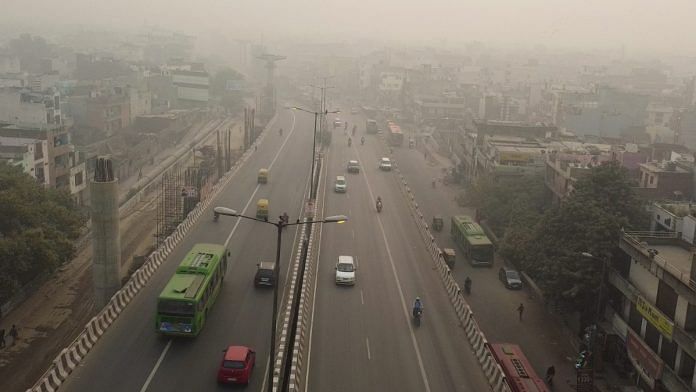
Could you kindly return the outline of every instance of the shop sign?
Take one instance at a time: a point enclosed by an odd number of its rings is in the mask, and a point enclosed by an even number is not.
[[[642,297],[638,296],[636,299],[636,307],[640,314],[664,336],[671,340],[673,335],[674,324],[661,312]]]
[[[626,344],[628,356],[630,360],[643,379],[652,387],[654,388],[655,380],[660,379],[664,363],[642,340],[639,336],[629,329],[627,336]]]

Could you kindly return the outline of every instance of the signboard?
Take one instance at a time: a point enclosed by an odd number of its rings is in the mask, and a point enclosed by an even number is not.
[[[594,378],[593,368],[581,368],[576,370],[577,386],[576,392],[594,392],[593,382]]]
[[[645,381],[654,389],[655,380],[660,379],[663,366],[663,362],[648,346],[644,344],[640,337],[634,333],[631,329],[628,329],[626,344],[629,359]]]
[[[673,329],[674,325],[672,321],[671,321],[656,308],[643,298],[637,295],[636,300],[636,308],[642,316],[656,328],[657,328],[660,333],[671,340],[673,335]]]
[[[530,160],[530,154],[525,152],[511,151],[499,151],[499,162],[516,162],[525,163]]]
[[[241,91],[243,87],[243,80],[228,80],[230,79],[226,80],[226,84],[225,89],[228,91]]]

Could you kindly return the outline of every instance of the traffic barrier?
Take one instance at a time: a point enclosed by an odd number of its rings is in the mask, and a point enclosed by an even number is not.
[[[135,272],[121,289],[114,294],[107,305],[93,318],[87,323],[79,335],[71,343],[58,354],[49,367],[28,391],[41,392],[55,392],[94,345],[145,284],[175,247],[182,241],[188,231],[207,208],[218,193],[226,186],[250,155],[248,150],[232,167],[213,187],[210,197],[199,203],[165,240],[162,245],[149,256],[143,265]],[[267,134],[267,130],[275,120],[275,116],[257,139],[257,143]]]

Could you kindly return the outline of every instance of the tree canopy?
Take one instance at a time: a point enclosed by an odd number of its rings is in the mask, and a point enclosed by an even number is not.
[[[0,300],[6,299],[18,289],[42,272],[50,272],[74,256],[74,240],[78,237],[85,222],[85,216],[77,208],[67,192],[43,188],[30,176],[22,172],[21,168],[0,161],[0,216],[4,217],[0,221]]]
[[[535,184],[528,179],[505,183],[493,183],[485,179],[477,185],[469,199],[479,208],[486,221],[502,238],[499,244],[499,253],[527,272],[544,291],[547,298],[570,308],[591,311],[599,288],[603,260],[608,260],[617,248],[621,229],[642,229],[647,225],[648,219],[642,202],[633,189],[633,183],[626,170],[617,162],[611,161],[591,169],[587,175],[577,180],[572,194],[562,201],[559,206],[543,210],[544,197],[542,192],[531,186],[525,189],[521,183]],[[583,256],[583,252],[591,254],[592,258]]]

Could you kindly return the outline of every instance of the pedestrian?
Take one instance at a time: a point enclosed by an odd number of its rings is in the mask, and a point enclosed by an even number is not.
[[[522,321],[523,314],[524,310],[524,306],[521,302],[519,306],[517,309],[517,310],[519,314],[519,320]]]
[[[546,381],[551,387],[553,384],[553,378],[555,375],[555,368],[552,364],[547,370],[546,375]]]
[[[4,348],[6,346],[5,343],[5,329],[0,329],[0,348]]]
[[[18,333],[16,325],[13,324],[10,330],[9,334],[12,338],[13,340],[12,344],[14,345],[15,344],[17,339],[18,339]]]

